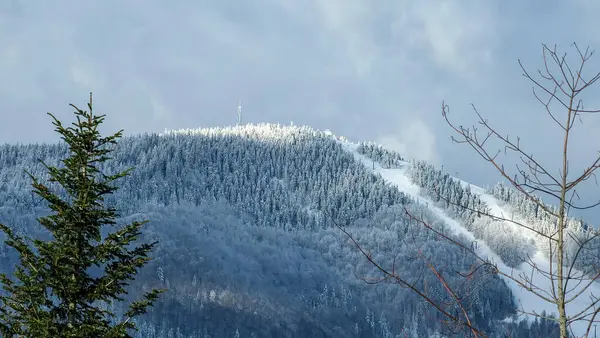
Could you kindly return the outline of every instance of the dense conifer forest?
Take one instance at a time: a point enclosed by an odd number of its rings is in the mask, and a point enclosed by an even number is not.
[[[374,274],[374,270],[334,225],[342,224],[380,260],[391,264],[394,260],[399,271],[440,300],[448,300],[448,296],[433,275],[424,273],[424,263],[412,255],[418,248],[444,269],[440,272],[452,283],[461,284],[459,291],[468,296],[468,311],[479,327],[498,337],[545,337],[554,328],[549,321],[513,321],[517,305],[503,279],[485,272],[467,283],[454,272],[467,270],[474,260],[407,217],[404,208],[420,216],[437,228],[444,229],[444,222],[421,203],[417,203],[360,162],[332,135],[304,127],[263,124],[224,128],[171,131],[126,137],[118,144],[114,157],[102,170],[114,173],[135,166],[135,171],[121,182],[120,189],[106,201],[120,211],[122,223],[150,219],[143,235],[143,240],[160,241],[152,256],[156,258],[144,268],[131,287],[130,296],[134,297],[152,288],[169,289],[146,316],[139,318],[139,337],[173,338],[196,337],[439,337],[452,334],[442,323],[442,316],[417,296],[402,287],[389,283],[367,284],[357,276]],[[425,162],[405,160],[402,155],[365,142],[357,148],[360,153],[385,167],[409,166],[410,179],[435,203],[487,244],[509,265],[517,265],[520,258],[538,245],[513,234],[505,224],[480,216],[489,209],[467,185]],[[48,212],[44,204],[31,193],[30,181],[23,169],[42,179],[47,178],[39,159],[56,166],[65,155],[67,148],[63,144],[0,145],[0,222],[16,228],[20,234],[46,236],[35,220]],[[514,208],[513,217],[520,217],[539,227],[552,227],[545,215],[506,186],[497,185],[487,191]],[[0,246],[0,270],[9,272],[17,257],[6,246]],[[588,226],[581,221],[572,219],[568,225],[584,235]],[[585,253],[588,263],[600,256],[600,245]],[[112,304],[118,313],[121,305]],[[469,211],[456,205],[468,205]]]

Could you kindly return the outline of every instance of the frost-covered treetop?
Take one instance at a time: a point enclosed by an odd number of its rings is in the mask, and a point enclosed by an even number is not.
[[[287,140],[291,141],[299,136],[326,137],[335,137],[329,130],[321,131],[308,126],[286,125],[267,123],[261,123],[257,124],[247,124],[235,126],[200,128],[190,128],[170,130],[165,129],[165,132],[160,134],[161,136],[166,135],[192,135],[215,136],[239,136],[253,139],[268,140]]]

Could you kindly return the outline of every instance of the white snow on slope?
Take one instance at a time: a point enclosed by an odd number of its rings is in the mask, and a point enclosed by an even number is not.
[[[533,272],[531,266],[524,263],[514,269],[507,266],[482,240],[478,239],[459,222],[452,218],[442,209],[436,206],[434,202],[424,194],[421,193],[421,188],[412,182],[406,173],[406,169],[410,166],[410,162],[405,162],[405,166],[400,168],[388,169],[357,152],[358,144],[347,142],[341,142],[343,147],[368,168],[380,175],[383,179],[420,203],[426,204],[430,210],[446,223],[455,234],[461,234],[471,241],[478,240],[477,254],[494,262],[500,271],[522,281],[519,276],[527,276],[534,285],[551,294],[551,282],[537,271]],[[543,310],[548,314],[557,314],[555,305],[544,300],[520,286],[513,279],[501,276],[513,292],[518,308],[526,312],[540,314]],[[472,192],[478,195],[490,208],[493,215],[506,218],[511,215],[512,210],[492,196],[485,193],[484,189],[462,181],[463,186],[469,186]],[[567,314],[574,314],[582,310],[588,305],[592,295],[600,296],[600,286],[597,282],[584,291],[578,299],[567,305]],[[531,258],[534,264],[542,271],[549,271],[550,266],[549,261],[541,252],[537,251]],[[580,321],[571,325],[571,329],[576,336],[584,336],[587,323]],[[528,238],[534,238],[531,231],[509,222],[519,234]],[[585,283],[584,283],[567,294],[567,298],[571,297],[581,291]],[[530,320],[535,317],[527,316],[521,317]],[[552,272],[557,270],[554,263]],[[575,287],[570,284],[569,289]]]
[[[571,281],[567,289],[572,291],[567,292],[566,298],[569,299],[581,292],[584,292],[575,300],[566,306],[567,314],[574,315],[583,310],[590,304],[590,300],[596,296],[600,296],[600,283],[594,282],[588,289],[583,290],[587,283],[585,282],[575,288],[576,281]],[[462,181],[463,184],[468,184],[472,192],[478,195],[491,209],[491,214],[498,217],[510,218],[513,213],[511,208],[491,195],[485,193],[484,189]],[[516,298],[521,304],[536,303],[536,309],[544,309],[548,313],[556,313],[555,305],[547,302],[520,287],[519,288],[519,293],[515,293]],[[557,265],[553,262],[551,271],[549,259],[538,250],[532,258],[533,263],[543,272],[556,271]],[[533,284],[550,293],[552,288],[550,280],[542,275],[536,270],[533,275]],[[529,239],[535,239],[534,234],[532,231],[519,226],[511,222],[506,222],[522,236]],[[587,328],[587,323],[582,321],[571,324],[571,328],[576,336],[584,336]],[[532,269],[530,265],[523,263],[519,266],[519,272],[514,274],[515,277],[524,272],[531,279]],[[514,220],[527,225],[527,221],[523,218],[515,217]],[[578,276],[581,272],[574,269],[572,275]],[[535,311],[540,314],[540,310]],[[526,306],[523,307],[528,311]]]

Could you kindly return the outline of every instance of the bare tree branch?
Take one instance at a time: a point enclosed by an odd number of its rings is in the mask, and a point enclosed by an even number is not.
[[[600,201],[584,204],[576,203],[580,198],[576,188],[591,178],[596,179],[595,171],[600,167],[600,153],[589,161],[589,165],[574,178],[570,177],[570,157],[569,148],[576,121],[582,121],[581,115],[599,113],[600,109],[585,109],[581,94],[600,79],[600,71],[588,76],[584,75],[585,64],[595,54],[589,47],[583,50],[573,43],[578,61],[576,66],[571,66],[566,53],[559,54],[556,45],[552,48],[542,44],[543,67],[537,71],[537,78],[528,72],[522,62],[518,61],[523,76],[533,83],[532,94],[541,105],[552,121],[558,125],[562,140],[560,162],[556,175],[522,147],[520,138],[512,138],[497,131],[480,113],[473,104],[472,108],[477,118],[477,124],[469,128],[454,124],[449,117],[449,107],[442,101],[441,113],[446,122],[456,135],[451,138],[456,144],[466,144],[487,162],[527,200],[541,209],[544,216],[552,219],[551,230],[545,229],[484,211],[454,202],[437,191],[439,199],[465,210],[471,211],[497,221],[504,221],[530,231],[538,238],[548,240],[547,248],[540,246],[550,263],[547,271],[540,268],[528,254],[520,258],[525,265],[531,268],[529,277],[524,271],[516,275],[499,270],[497,265],[478,254],[474,248],[467,246],[411,214],[408,209],[404,208],[408,218],[475,258],[477,265],[467,273],[458,273],[469,281],[480,268],[489,268],[494,273],[514,282],[539,298],[555,306],[559,318],[554,318],[521,308],[520,313],[558,322],[561,338],[574,335],[572,325],[580,320],[588,324],[585,338],[589,336],[591,327],[600,311],[600,298],[592,295],[583,308],[567,313],[566,305],[582,298],[600,278],[600,258],[587,257],[584,253],[591,244],[599,245],[600,232],[586,227],[580,237],[570,230],[569,211],[589,209],[600,205]],[[445,308],[402,279],[393,267],[391,272],[380,265],[341,227],[336,224],[354,243],[361,253],[388,279],[393,279],[412,290],[431,304],[449,320],[469,329],[476,336],[484,334],[475,328],[462,305],[463,298],[445,280],[429,259],[418,253],[463,313],[461,317],[446,312]],[[514,153],[522,163],[516,165],[516,173],[510,173],[500,161],[500,154]],[[550,281],[549,290],[533,283],[534,273]],[[554,199],[557,206],[549,206],[537,194]],[[492,139],[503,144],[499,150],[491,148]],[[582,256],[586,259],[598,259],[587,266],[581,262]],[[554,111],[556,107],[562,110],[562,115]]]
[[[434,300],[420,290],[412,283],[407,282],[403,277],[386,269],[373,259],[372,255],[363,249],[362,247],[347,230],[340,226],[337,222],[333,221],[334,225],[344,233],[352,242],[364,257],[382,273],[385,277],[384,281],[391,280],[413,291],[414,292],[435,308],[442,314],[455,323],[459,323],[468,328],[471,332],[475,334],[475,337],[488,337],[471,324],[471,320],[465,310],[464,314],[466,319],[464,320],[457,317],[449,313]],[[464,308],[458,299],[457,301],[460,307]],[[442,284],[446,282],[441,280]],[[437,272],[434,267],[433,270]]]

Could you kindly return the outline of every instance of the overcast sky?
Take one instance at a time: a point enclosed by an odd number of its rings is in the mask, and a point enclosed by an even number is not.
[[[533,71],[542,65],[541,43],[556,44],[565,52],[572,41],[594,48],[600,47],[600,5],[596,0],[550,1],[505,0],[501,1],[459,0],[438,1],[366,0],[177,0],[29,1],[4,0],[0,4],[0,143],[24,143],[57,140],[46,112],[52,112],[64,120],[71,117],[70,103],[85,105],[89,91],[94,91],[95,108],[108,115],[106,125],[112,130],[124,128],[126,134],[235,124],[238,99],[243,101],[244,121],[306,124],[360,141],[377,141],[399,150],[407,156],[429,160],[474,183],[485,185],[499,181],[490,166],[477,159],[467,147],[450,143],[451,132],[439,112],[442,99],[451,106],[451,118],[466,126],[476,121],[469,104],[473,103],[502,134],[519,135],[527,148],[555,168],[560,144],[558,131],[532,96],[530,83],[521,76],[517,58]],[[595,154],[600,143],[600,118],[587,117],[573,146],[575,168]],[[600,69],[600,59],[590,63],[590,71]],[[599,96],[600,84],[590,91]],[[592,188],[587,196],[597,196]]]

